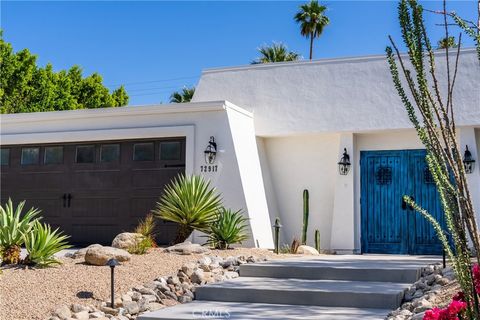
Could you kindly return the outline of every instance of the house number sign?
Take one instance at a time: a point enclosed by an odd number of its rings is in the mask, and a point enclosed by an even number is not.
[[[202,165],[201,167],[200,165],[201,172],[217,172],[218,166],[219,165]]]

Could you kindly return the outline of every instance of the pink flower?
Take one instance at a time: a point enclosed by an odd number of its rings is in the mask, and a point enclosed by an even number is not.
[[[453,297],[452,300],[455,301],[465,301],[465,297],[463,292],[461,291],[457,292]]]
[[[476,294],[480,294],[480,267],[478,264],[474,264],[473,268],[472,269],[474,285],[475,285],[475,291],[478,293]]]
[[[458,316],[461,312],[465,310],[467,306],[467,302],[457,300],[453,300],[448,307],[444,309],[434,308],[425,312],[423,320],[459,320]],[[456,298],[460,295],[457,292]]]

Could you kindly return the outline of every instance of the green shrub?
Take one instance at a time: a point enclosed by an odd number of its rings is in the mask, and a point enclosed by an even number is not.
[[[41,219],[38,216],[40,210],[33,208],[29,209],[25,214],[21,214],[26,201],[20,202],[15,210],[10,198],[5,205],[0,207],[0,246],[1,260],[6,264],[14,264],[19,263],[21,247],[24,243],[24,239],[23,235],[29,233],[33,226],[33,222],[37,219]]]
[[[52,231],[51,227],[47,224],[43,224],[37,220],[35,220],[33,228],[28,232],[24,234],[25,247],[28,253],[27,257],[25,259],[24,263],[44,267],[50,266],[56,264],[60,264],[62,263],[53,256],[60,251],[71,247],[66,240],[70,237],[63,234],[58,228]]]
[[[244,217],[241,210],[234,212],[231,209],[221,208],[217,214],[217,219],[212,223],[208,232],[208,244],[218,249],[228,249],[231,244],[241,243],[249,238],[247,231],[248,227],[247,223],[248,219]]]
[[[148,249],[153,248],[151,247],[156,247],[156,245],[154,241],[151,237],[144,237],[140,242],[136,242],[134,245],[130,246],[127,250],[130,254],[142,255],[146,253],[147,253]]]
[[[290,251],[292,251],[290,245],[288,244],[283,244],[280,248],[280,253],[285,254],[293,253]]]
[[[157,217],[169,221],[176,222],[179,226],[174,243],[180,243],[185,241],[195,229],[204,232],[208,232],[209,228],[216,218],[216,214],[221,205],[221,199],[215,188],[211,187],[209,183],[203,177],[194,175],[187,176],[181,175],[165,187],[164,194],[162,195],[153,212]]]

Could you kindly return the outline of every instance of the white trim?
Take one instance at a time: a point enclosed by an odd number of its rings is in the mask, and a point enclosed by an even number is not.
[[[194,148],[195,146],[195,125],[185,125],[182,126],[145,127],[118,129],[86,130],[72,131],[50,132],[10,134],[1,134],[2,146],[8,145],[56,143],[82,142],[131,139],[153,138],[176,137],[186,137],[186,142],[185,169],[187,174],[192,174],[195,166]]]
[[[6,124],[28,122],[37,122],[59,120],[82,119],[105,117],[113,117],[145,115],[154,115],[167,114],[186,113],[216,111],[220,111],[224,110],[228,107],[232,109],[234,105],[222,100],[220,101],[194,102],[188,103],[180,103],[164,105],[132,106],[112,108],[91,109],[87,109],[60,111],[38,112],[32,113],[4,114],[0,116],[1,123]]]

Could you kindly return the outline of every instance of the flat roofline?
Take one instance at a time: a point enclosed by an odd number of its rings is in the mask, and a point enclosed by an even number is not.
[[[332,58],[317,59],[312,61],[306,60],[295,61],[287,62],[281,62],[260,64],[246,65],[226,67],[219,67],[209,68],[202,70],[202,75],[204,74],[224,72],[235,71],[240,71],[254,69],[266,69],[291,66],[314,65],[324,64],[341,63],[360,62],[364,62],[378,60],[386,60],[386,54],[377,54],[375,55],[355,56]],[[468,53],[476,53],[476,48],[465,48],[460,50],[461,54]],[[444,50],[436,50],[435,52],[436,56],[443,56],[446,54]],[[407,56],[407,53],[401,53],[402,57]],[[452,49],[451,52],[456,52],[456,49]]]
[[[85,109],[58,111],[37,112],[27,113],[4,114],[0,115],[0,123],[5,124],[27,122],[52,121],[60,120],[81,119],[104,117],[115,117],[141,115],[149,115],[168,114],[219,111],[230,109],[243,114],[249,117],[253,117],[253,114],[244,109],[224,100],[208,101],[182,103],[160,104],[132,106],[91,109]]]

